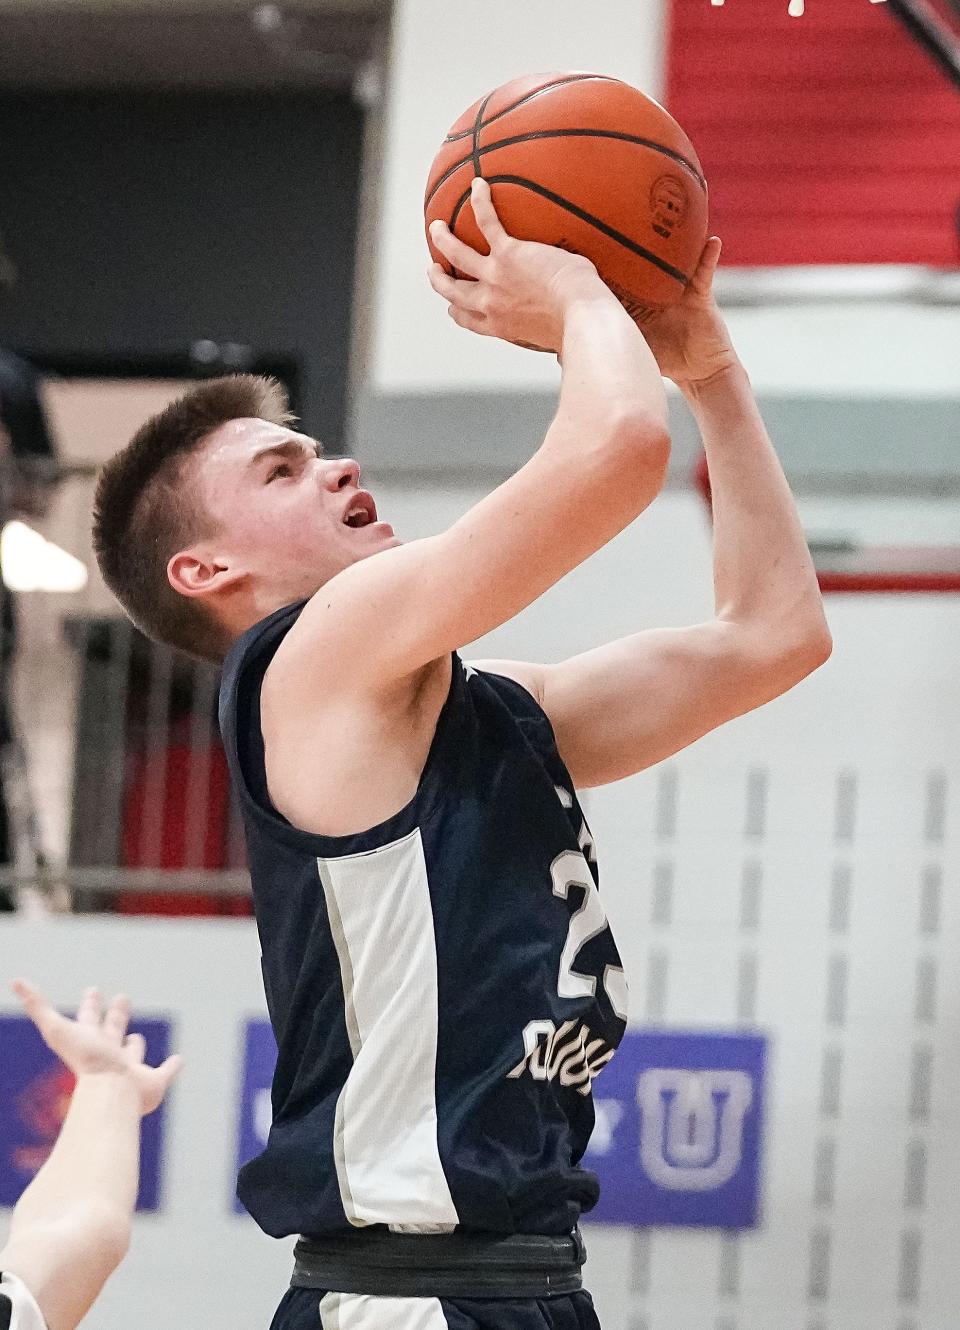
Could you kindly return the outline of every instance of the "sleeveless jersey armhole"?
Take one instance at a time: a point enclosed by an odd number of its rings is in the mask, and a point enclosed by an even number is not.
[[[246,814],[254,819],[269,835],[297,847],[309,849],[319,857],[360,852],[405,836],[414,826],[427,820],[435,809],[443,782],[443,774],[460,719],[457,705],[463,694],[464,670],[458,656],[453,652],[450,687],[442,706],[417,788],[407,805],[377,825],[345,836],[330,836],[304,830],[291,823],[272,803],[267,786],[261,720],[260,697],[265,673],[281,641],[306,602],[276,612],[237,641],[225,665],[220,708],[221,730],[233,781]]]
[[[511,707],[514,718],[524,731],[533,747],[542,753],[549,752],[555,753],[562,760],[553,726],[549,716],[535,695],[525,686],[511,676],[489,670],[467,667],[486,679],[497,681],[497,687],[500,692],[511,695],[515,702],[519,701],[520,705]]]

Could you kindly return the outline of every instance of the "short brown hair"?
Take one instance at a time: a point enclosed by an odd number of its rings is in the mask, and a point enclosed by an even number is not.
[[[276,380],[244,373],[201,382],[147,421],[128,444],[102,468],[96,488],[93,517],[93,547],[104,579],[134,623],[147,635],[205,659],[221,661],[229,645],[226,634],[209,609],[197,601],[179,594],[169,583],[166,564],[177,551],[207,533],[212,521],[183,482],[186,462],[213,431],[233,419],[259,418],[281,426],[293,421],[285,391]]]

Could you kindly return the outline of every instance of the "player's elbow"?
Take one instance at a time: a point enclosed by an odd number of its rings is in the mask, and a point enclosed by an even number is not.
[[[114,1216],[104,1228],[102,1239],[104,1252],[113,1269],[117,1268],[125,1258],[130,1248],[132,1233],[132,1228],[129,1218]]]
[[[821,617],[819,622],[810,626],[804,638],[803,649],[807,666],[806,672],[811,673],[829,660],[833,649],[833,642],[832,635],[825,619]]]
[[[821,613],[795,625],[792,631],[768,642],[762,653],[765,672],[775,695],[785,692],[810,675],[828,660],[832,652],[832,635]]]
[[[629,477],[642,489],[648,502],[663,488],[670,457],[671,442],[667,421],[656,412],[642,406],[624,404],[612,410],[606,429],[608,460],[611,452],[616,454],[616,464],[625,481]]]

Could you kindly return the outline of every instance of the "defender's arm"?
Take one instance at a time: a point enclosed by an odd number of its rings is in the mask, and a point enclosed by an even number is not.
[[[50,1330],[71,1330],[81,1321],[128,1249],[136,1191],[139,1154],[140,1104],[138,1093],[127,1077],[120,1073],[79,1078],[55,1149],[13,1210],[9,1239],[0,1254],[0,1268],[21,1278],[36,1299]]]
[[[127,1250],[138,1185],[141,1117],[159,1105],[181,1062],[175,1055],[155,1069],[144,1065],[144,1038],[126,1034],[130,1011],[126,998],[114,998],[102,1018],[97,990],[87,990],[75,1022],[58,1013],[36,988],[22,980],[13,986],[47,1044],[78,1077],[61,1131],[50,1155],[14,1206],[8,1240],[0,1252],[0,1270],[17,1275],[31,1292],[51,1330],[75,1330]]]

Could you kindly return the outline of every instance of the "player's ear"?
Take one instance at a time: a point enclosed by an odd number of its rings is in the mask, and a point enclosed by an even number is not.
[[[233,585],[245,575],[242,569],[232,565],[226,558],[199,547],[180,551],[172,556],[167,565],[167,575],[169,583],[177,593],[189,597],[202,597],[222,591]]]

